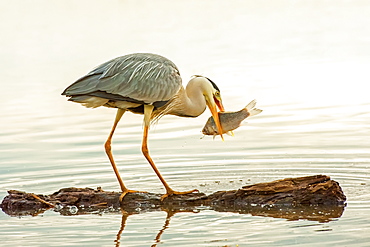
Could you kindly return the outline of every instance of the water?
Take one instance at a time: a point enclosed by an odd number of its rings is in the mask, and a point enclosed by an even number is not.
[[[52,193],[63,187],[101,187],[105,190],[120,190],[102,146],[110,130],[116,112],[111,109],[86,109],[59,96],[64,88],[95,66],[113,57],[134,52],[152,52],[167,56],[178,65],[185,83],[192,74],[204,74],[216,82],[221,89],[225,108],[229,110],[239,110],[254,98],[264,113],[250,119],[224,142],[207,137],[203,138],[200,132],[210,113],[206,113],[195,119],[185,119],[167,116],[151,129],[149,145],[153,159],[170,185],[179,190],[199,189],[206,193],[239,188],[244,185],[291,177],[324,174],[339,182],[347,197],[347,206],[342,216],[325,223],[306,220],[290,221],[285,219],[215,211],[205,208],[192,212],[175,213],[166,223],[167,212],[159,211],[131,215],[126,219],[117,213],[62,216],[52,211],[33,217],[12,217],[0,212],[1,246],[87,246],[200,246],[369,246],[370,212],[369,139],[370,105],[367,86],[369,80],[370,52],[370,4],[365,1],[121,1],[70,1],[52,2],[42,0],[2,2],[0,52],[1,75],[0,168],[0,198],[4,197],[9,189],[46,194]],[[162,186],[141,154],[142,116],[125,114],[114,137],[113,151],[123,179],[129,188],[163,193]]]

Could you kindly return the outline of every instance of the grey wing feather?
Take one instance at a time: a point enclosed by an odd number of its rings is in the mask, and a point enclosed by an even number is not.
[[[176,65],[169,60],[161,56],[148,53],[137,53],[115,58],[99,66],[67,88],[62,94],[65,95],[81,95],[101,91],[126,97],[147,103],[152,103],[158,101],[166,101],[173,97],[181,87],[182,84],[180,75]]]

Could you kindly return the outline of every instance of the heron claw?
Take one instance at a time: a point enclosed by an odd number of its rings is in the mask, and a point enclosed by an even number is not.
[[[127,190],[123,192],[122,193],[119,198],[119,202],[122,203],[125,196],[129,193],[149,193],[145,191],[128,190]]]
[[[194,189],[194,190],[182,192],[175,191],[171,190],[172,191],[167,191],[167,193],[161,196],[160,200],[162,201],[166,198],[172,195],[179,195],[190,194],[195,192],[199,192],[199,190],[198,189]]]
[[[53,208],[56,206],[54,205],[53,204],[46,201],[40,198],[40,197],[33,193],[31,193],[29,194],[37,200],[47,205],[51,208]]]

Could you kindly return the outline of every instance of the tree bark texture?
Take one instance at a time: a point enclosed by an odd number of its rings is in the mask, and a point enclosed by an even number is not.
[[[288,178],[276,181],[245,186],[237,190],[219,191],[209,195],[202,193],[194,193],[183,195],[170,196],[161,201],[162,194],[145,192],[128,193],[120,204],[119,199],[121,193],[104,191],[100,189],[82,188],[64,188],[50,195],[39,195],[13,190],[8,191],[8,195],[2,200],[1,207],[4,212],[11,216],[37,215],[47,210],[53,210],[63,215],[112,212],[124,212],[129,214],[142,213],[147,211],[164,210],[168,212],[181,212],[185,211],[194,212],[204,209],[210,209],[218,211],[292,219],[306,219],[324,221],[340,217],[344,210],[346,198],[341,188],[337,182],[324,175],[311,176],[295,178]]]

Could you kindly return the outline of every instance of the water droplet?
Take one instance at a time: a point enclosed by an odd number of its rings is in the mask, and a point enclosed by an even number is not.
[[[69,210],[71,214],[76,214],[78,212],[78,208],[75,206],[71,206],[70,205]]]
[[[63,206],[59,203],[57,203],[54,208],[56,211],[59,211],[63,209]]]

